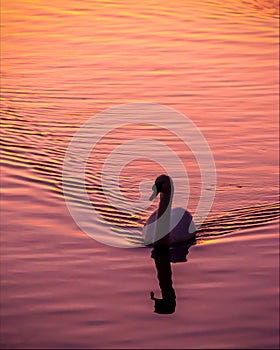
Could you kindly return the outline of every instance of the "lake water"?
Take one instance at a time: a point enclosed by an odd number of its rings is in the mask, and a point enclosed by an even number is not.
[[[1,152],[2,156],[1,273],[1,344],[3,348],[273,348],[279,347],[278,258],[277,218],[279,214],[278,191],[278,92],[278,1],[253,0],[205,1],[81,1],[63,0],[55,1],[2,1],[2,107]],[[169,315],[153,314],[153,303],[149,298],[150,289],[160,295],[154,264],[149,248],[133,249],[119,249],[96,242],[80,230],[69,213],[63,197],[62,170],[66,149],[75,132],[90,118],[108,108],[131,102],[158,103],[173,108],[193,121],[206,138],[215,159],[217,178],[215,199],[210,213],[198,232],[198,244],[191,247],[187,263],[173,264],[173,282],[177,297],[176,313]],[[141,228],[146,218],[156,208],[157,201],[146,211],[136,215],[118,210],[107,203],[100,191],[100,174],[105,158],[122,142],[142,135],[164,141],[181,158],[188,171],[190,186],[188,209],[194,214],[201,189],[199,168],[191,154],[173,134],[155,127],[149,127],[139,121],[138,125],[113,130],[88,158],[86,183],[91,202],[96,205],[103,219],[121,233]],[[126,199],[139,197],[139,185],[143,179],[152,181],[164,170],[143,147],[143,159],[129,163],[123,170],[120,184]],[[105,225],[98,221],[95,225],[96,235]],[[165,122],[172,124],[167,115]]]

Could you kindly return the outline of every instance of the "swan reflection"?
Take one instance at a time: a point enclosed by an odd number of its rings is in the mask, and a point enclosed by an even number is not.
[[[155,265],[157,272],[157,276],[161,293],[162,299],[156,298],[155,299],[154,292],[151,292],[151,299],[154,300],[154,312],[161,314],[171,314],[175,312],[176,304],[176,295],[174,287],[173,289],[172,272],[171,263],[187,262],[187,256],[189,252],[190,247],[195,244],[195,238],[193,238],[192,241],[171,246],[169,247],[165,245],[155,245],[151,253],[151,258],[154,258]]]

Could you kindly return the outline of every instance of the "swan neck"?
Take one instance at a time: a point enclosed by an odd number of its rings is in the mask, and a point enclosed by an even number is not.
[[[170,241],[169,235],[170,223],[170,218],[172,202],[172,197],[171,193],[161,193],[160,196],[160,200],[159,207],[157,213],[156,235],[156,237],[160,237],[160,239],[157,239],[156,244],[161,245],[169,245]]]
[[[158,217],[162,215],[163,215],[166,210],[169,210],[170,213],[172,202],[171,194],[167,193],[161,193],[160,196],[160,201],[158,211]]]

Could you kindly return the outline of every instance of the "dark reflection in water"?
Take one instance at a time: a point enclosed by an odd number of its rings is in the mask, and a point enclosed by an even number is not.
[[[194,237],[191,241],[174,245],[170,247],[162,244],[155,244],[150,257],[154,259],[157,272],[157,276],[162,297],[161,299],[155,297],[153,292],[151,292],[151,299],[154,300],[154,312],[161,314],[171,314],[175,312],[176,306],[176,295],[174,287],[173,289],[172,272],[171,263],[187,262],[187,256],[189,252],[190,247],[195,244],[196,240]]]

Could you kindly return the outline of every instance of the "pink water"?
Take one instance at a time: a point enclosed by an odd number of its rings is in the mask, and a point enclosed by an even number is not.
[[[2,1],[2,119],[1,142],[2,157],[1,272],[1,343],[3,348],[273,348],[279,347],[278,326],[278,226],[275,220],[278,215],[278,38],[277,1],[190,1],[186,2],[150,1],[59,1],[52,3],[42,0],[32,1]],[[177,308],[173,315],[156,315],[149,297],[150,289],[159,292],[154,265],[149,249],[118,249],[100,244],[80,231],[67,210],[62,193],[61,172],[65,150],[75,131],[92,115],[116,104],[136,101],[155,102],[172,107],[188,116],[199,128],[209,143],[215,159],[218,179],[215,200],[204,229],[199,232],[199,244],[191,248],[187,263],[173,265],[173,281],[177,296]],[[191,187],[189,210],[194,212],[200,187],[198,169],[177,139],[144,127],[114,133],[96,153],[100,161],[126,138],[145,133],[164,139],[181,156],[189,171]],[[137,184],[143,178],[152,180],[162,170],[155,165],[144,161],[124,169],[122,187],[126,196],[137,195]],[[129,216],[112,209],[97,196],[103,216],[108,220],[118,220],[120,229],[125,230],[136,224]],[[98,166],[89,158],[88,167],[88,190],[99,186]]]

